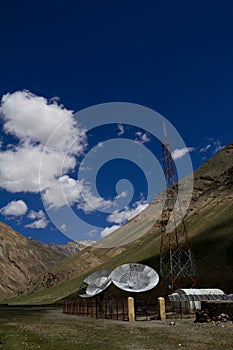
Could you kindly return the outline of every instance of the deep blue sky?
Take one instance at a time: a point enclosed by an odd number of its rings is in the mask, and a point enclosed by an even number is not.
[[[231,1],[103,1],[71,1],[14,1],[1,3],[1,11],[0,96],[20,90],[26,89],[37,95],[49,98],[56,96],[60,97],[60,102],[68,109],[76,111],[99,103],[116,101],[137,103],[152,108],[167,118],[179,132],[188,147],[196,148],[190,153],[194,168],[198,167],[217,150],[232,141],[233,119],[233,5]],[[56,230],[46,234],[46,230],[26,230],[23,217],[16,220],[1,215],[0,220],[5,221],[22,233],[44,241],[55,240],[59,242],[64,241]],[[2,190],[2,207],[13,200],[23,199],[31,210],[43,209],[40,204],[33,205],[34,197],[27,193],[12,193]],[[199,151],[211,143],[207,152]],[[107,195],[105,186],[101,191],[103,196]]]

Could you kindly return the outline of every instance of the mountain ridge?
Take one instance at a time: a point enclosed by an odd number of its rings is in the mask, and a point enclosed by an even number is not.
[[[65,244],[58,244],[54,243],[42,244],[49,248],[57,252],[65,255],[66,256],[71,256],[79,252],[87,247],[96,243],[96,241],[90,240],[85,240],[81,241],[72,241]]]

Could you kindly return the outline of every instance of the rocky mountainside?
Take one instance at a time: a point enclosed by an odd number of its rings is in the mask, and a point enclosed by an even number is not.
[[[87,247],[92,245],[96,243],[95,241],[89,240],[85,240],[83,241],[75,241],[69,242],[66,244],[60,245],[53,243],[47,244],[43,244],[47,247],[59,253],[63,254],[67,256],[71,256],[79,252]]]
[[[233,142],[221,151],[194,172],[194,186],[191,203],[188,212],[185,217],[185,221],[190,239],[190,244],[196,259],[200,286],[204,288],[214,287],[223,289],[227,294],[233,291],[233,237],[232,233],[233,215]],[[154,220],[158,215],[158,207],[161,200],[159,195],[143,212],[116,231],[109,235],[92,247],[88,247],[60,264],[53,267],[50,272],[43,275],[31,284],[30,295],[21,297],[17,302],[49,302],[58,300],[68,295],[79,293],[83,287],[82,281],[85,276],[97,269],[104,268],[112,268],[126,262],[139,262],[147,264],[159,270],[160,229],[159,220]],[[180,185],[185,187],[190,177],[183,179]],[[124,242],[128,244],[120,245]]]
[[[64,261],[65,257],[64,255],[45,247],[38,242],[26,238],[21,235],[5,224],[0,221],[0,297],[4,297],[6,295],[18,293],[19,295],[26,288],[30,280],[41,274],[51,267],[55,264],[60,264]]]

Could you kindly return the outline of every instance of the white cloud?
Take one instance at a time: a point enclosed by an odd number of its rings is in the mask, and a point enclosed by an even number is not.
[[[176,160],[183,157],[184,156],[188,153],[194,151],[195,148],[193,147],[185,147],[181,149],[176,149],[171,153],[173,160]]]
[[[103,231],[102,230],[100,234],[101,238],[104,238],[105,237],[116,230],[122,226],[119,225],[114,225],[110,227],[106,227]]]
[[[222,149],[226,146],[222,145],[221,141],[217,139],[218,140],[216,140],[212,138],[206,137],[206,138],[209,142],[208,144],[200,149],[200,153],[202,153],[207,152],[210,148],[212,149],[212,153],[214,154],[222,150]]]
[[[76,163],[74,156],[67,156],[62,164],[65,153],[50,151],[45,153],[43,157],[43,162],[41,165],[41,157],[43,153],[43,147],[40,145],[35,146],[27,144],[23,145],[12,150],[7,150],[0,153],[1,172],[0,175],[0,187],[14,193],[23,191],[26,192],[32,192],[37,193],[40,189],[45,189],[51,185],[58,175],[61,175],[61,171],[65,172],[69,169],[73,169]]]
[[[90,213],[96,210],[109,208],[112,204],[112,200],[106,200],[103,198],[98,196],[98,197],[93,194],[90,188],[87,184],[79,183],[80,184],[81,192],[81,196],[77,205],[77,209],[81,209],[86,213]]]
[[[127,191],[123,191],[123,192],[116,196],[115,199],[125,198],[127,195]]]
[[[132,208],[126,207],[123,211],[119,212],[114,212],[107,217],[107,221],[112,223],[121,224],[131,219],[136,216],[142,211],[148,207],[148,202],[147,204],[144,200],[140,200],[134,204],[134,208]]]
[[[103,198],[98,196],[98,197],[93,194],[90,187],[86,184],[82,183],[84,182],[77,181],[77,183],[79,183],[80,192],[80,196],[77,200],[78,202],[77,207],[78,209],[82,209],[85,213],[90,213],[96,210],[103,210],[108,209],[112,206],[116,206],[117,204],[117,200],[127,197],[127,193],[128,192],[124,191],[112,199],[106,200]]]
[[[145,133],[143,133],[139,131],[137,132],[136,133],[136,137],[135,141],[142,144],[147,143],[151,141],[149,136]]]
[[[43,211],[41,210],[37,211],[39,212],[32,210],[31,210],[28,215],[28,218],[33,219],[40,219],[45,217],[45,215]]]
[[[116,125],[118,126],[118,131],[119,129],[118,136],[124,135],[123,134],[125,133],[124,126],[121,124]]]
[[[54,141],[53,146],[57,149],[63,149],[70,145],[70,137],[74,141],[79,135],[73,115],[73,112],[64,108],[63,106],[58,104],[57,100],[48,101],[43,97],[37,96],[27,91],[18,91],[12,94],[8,93],[2,97],[1,113],[3,118],[5,132],[15,135],[17,138],[23,140],[28,139],[34,142],[39,142],[44,145],[45,145],[52,133],[56,130],[56,135],[53,139]],[[62,128],[57,129],[61,124]]]
[[[8,150],[4,152],[0,152],[1,171],[0,178],[0,186],[5,189],[11,192],[18,192],[22,191],[37,192],[39,191],[39,166],[42,153],[42,149],[38,147],[29,146],[29,145],[27,146],[23,146],[13,151],[12,150]]]
[[[80,182],[72,178],[67,175],[63,175],[65,176],[60,177],[50,185],[50,187],[46,189],[42,195],[46,203],[49,207],[50,208],[58,208],[68,204],[68,205],[72,205],[81,198],[81,190],[82,182]]]
[[[65,176],[60,177],[56,182],[54,181],[50,188],[46,189],[42,195],[45,201],[49,208],[58,208],[68,204],[71,206],[77,202],[77,208],[82,210],[86,213],[90,213],[96,210],[109,208],[113,202],[112,200],[105,200],[104,198],[95,196],[92,192],[89,185],[85,184],[83,180],[76,180],[72,178],[67,175],[63,175]],[[122,193],[119,198],[123,197],[126,195]]]
[[[67,229],[67,228],[66,224],[63,223],[60,227],[61,232],[62,231],[66,231]]]
[[[200,149],[200,151],[201,153],[206,152],[210,149],[211,145],[212,144],[207,144],[206,146]]]
[[[42,219],[37,220],[25,226],[28,228],[30,228],[37,229],[46,228],[48,224],[48,220],[46,218],[42,218]]]
[[[47,227],[47,226],[49,222],[46,217],[44,212],[41,210],[37,211],[31,210],[28,215],[28,218],[34,220],[36,220],[26,226],[24,226],[28,228],[39,229]]]
[[[3,207],[0,211],[3,215],[21,216],[25,214],[27,212],[28,208],[26,204],[23,200],[16,200],[9,203],[4,207]]]
[[[63,176],[69,171],[75,168],[76,162],[75,156],[82,154],[87,145],[87,142],[84,130],[80,129],[73,117],[73,112],[66,109],[61,105],[59,105],[57,99],[49,101],[42,97],[37,96],[27,91],[18,91],[11,94],[3,95],[0,111],[3,122],[4,131],[18,138],[18,144],[12,145],[5,151],[0,151],[0,161],[1,165],[0,182],[0,187],[12,192],[31,192],[38,193],[40,189],[44,190],[53,187],[59,177]],[[50,140],[49,145],[45,151],[45,146],[51,134],[53,136]],[[43,162],[40,161],[43,154]]]

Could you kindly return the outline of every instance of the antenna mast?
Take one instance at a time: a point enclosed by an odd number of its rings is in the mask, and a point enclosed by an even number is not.
[[[183,218],[180,200],[178,193],[178,179],[170,149],[170,146],[167,141],[167,135],[165,123],[163,123],[164,133],[164,142],[162,145],[162,158],[164,174],[166,182],[166,200],[162,214],[161,227],[160,259],[160,273],[163,278],[163,282],[167,284],[169,292],[173,292],[175,289],[187,287],[193,287],[197,286],[197,279],[195,266],[190,247],[186,227]],[[180,222],[179,226],[176,222]]]

